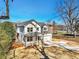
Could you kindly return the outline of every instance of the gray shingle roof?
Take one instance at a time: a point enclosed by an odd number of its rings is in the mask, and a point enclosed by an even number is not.
[[[28,24],[33,22],[33,21],[37,23],[38,25],[42,26],[46,25],[46,24],[42,22],[38,22],[32,19],[32,20],[27,21],[19,23],[17,23],[17,26],[21,26],[28,25]]]

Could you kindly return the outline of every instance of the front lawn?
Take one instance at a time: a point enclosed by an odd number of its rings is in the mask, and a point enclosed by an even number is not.
[[[79,42],[79,36],[75,37],[71,36],[66,36],[62,34],[54,34],[53,36],[53,40],[54,39],[62,40],[60,39],[65,40],[72,41]]]

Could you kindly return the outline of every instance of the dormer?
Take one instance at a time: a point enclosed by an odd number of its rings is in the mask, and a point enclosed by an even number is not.
[[[43,26],[43,31],[48,31],[48,26],[46,25]]]

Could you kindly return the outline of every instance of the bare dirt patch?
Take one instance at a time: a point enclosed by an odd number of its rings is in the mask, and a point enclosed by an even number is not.
[[[40,59],[46,57],[48,58],[46,59],[79,59],[79,53],[77,52],[73,52],[75,51],[68,50],[62,47],[58,47],[54,46],[45,48],[42,50],[38,45],[37,48],[34,46],[25,48],[23,45],[15,44],[13,46],[13,50],[12,48],[7,55],[7,59]],[[65,45],[72,46],[79,46],[79,45],[78,41],[79,43],[79,38],[78,37],[76,38],[69,37],[65,37],[61,35],[62,36],[54,36],[53,39],[54,42],[58,42],[63,41],[68,43]]]
[[[69,51],[63,48],[53,46],[53,47],[44,48],[44,50],[45,51],[39,50],[45,54],[46,55],[42,55],[37,49],[32,47],[28,48],[20,47],[21,48],[16,48],[15,51],[15,58],[14,56],[13,52],[14,54],[14,49],[10,50],[10,52],[8,54],[7,58],[10,59],[39,59],[46,56],[49,57],[46,59],[73,59],[71,58],[76,59],[78,59],[79,57],[79,53],[75,52]]]

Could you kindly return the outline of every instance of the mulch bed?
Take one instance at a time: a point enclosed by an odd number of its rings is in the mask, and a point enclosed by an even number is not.
[[[21,43],[18,43],[14,41],[12,44],[12,45],[10,49],[14,49],[17,48],[25,46]]]

